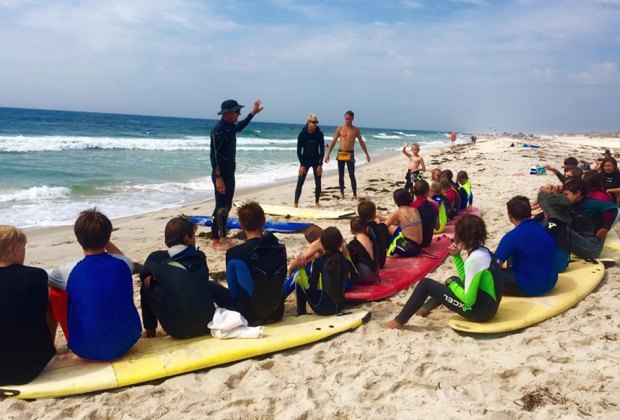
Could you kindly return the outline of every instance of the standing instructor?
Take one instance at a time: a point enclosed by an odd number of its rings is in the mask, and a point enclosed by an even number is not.
[[[237,123],[243,107],[236,100],[228,99],[221,104],[221,109],[218,113],[221,117],[220,121],[213,127],[210,137],[210,157],[212,168],[212,177],[215,193],[215,208],[212,219],[212,228],[213,248],[224,250],[230,247],[222,241],[226,239],[228,215],[232,205],[235,187],[236,151],[236,133],[242,131],[250,122],[255,115],[263,110],[260,98],[255,101],[252,110],[244,120]]]

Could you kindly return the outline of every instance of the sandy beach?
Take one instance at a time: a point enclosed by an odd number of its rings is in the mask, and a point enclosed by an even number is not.
[[[386,330],[381,326],[398,312],[411,293],[410,289],[384,301],[362,305],[372,313],[372,321],[356,330],[316,344],[273,355],[112,391],[66,398],[25,401],[7,399],[0,401],[0,409],[5,418],[180,418],[330,418],[453,418],[462,416],[498,419],[527,418],[619,418],[620,410],[620,322],[616,313],[620,294],[620,267],[609,268],[601,285],[578,306],[554,318],[514,334],[481,338],[458,334],[446,325],[452,314],[446,309],[435,310],[428,319],[414,317],[403,330]],[[502,236],[512,228],[506,216],[505,202],[518,193],[534,199],[540,185],[558,181],[553,174],[531,176],[528,171],[533,164],[548,164],[560,168],[565,157],[570,156],[590,162],[601,156],[605,148],[618,153],[620,141],[617,137],[563,135],[521,140],[501,137],[479,137],[477,144],[421,150],[428,171],[434,168],[468,171],[474,194],[474,205],[482,210],[490,237],[487,246],[494,251]],[[136,262],[142,263],[151,251],[164,248],[163,233],[165,222],[177,214],[211,215],[213,202],[202,203],[113,221],[112,241]],[[406,159],[399,151],[357,169],[358,196],[374,201],[382,215],[394,210],[392,191],[404,182]],[[82,256],[70,226],[29,230],[26,264],[47,269]],[[295,183],[239,192],[235,200],[255,200],[264,204],[292,205]],[[358,203],[350,198],[338,199],[337,178],[333,173],[324,177],[322,204],[325,209],[355,210]],[[224,253],[212,250],[206,227],[198,230],[198,246],[206,252],[212,275],[225,271]],[[280,234],[290,258],[301,252],[307,244],[302,234]],[[441,281],[455,272],[450,257],[430,277]],[[313,180],[307,179],[299,206],[313,205]],[[322,227],[337,226],[349,240],[349,221],[314,221]],[[58,353],[68,352],[61,331],[56,338]],[[285,316],[295,315],[293,295],[287,302]],[[134,300],[139,307],[139,279],[134,275]],[[538,149],[522,147],[523,143],[540,145]],[[325,168],[334,170],[334,162]]]

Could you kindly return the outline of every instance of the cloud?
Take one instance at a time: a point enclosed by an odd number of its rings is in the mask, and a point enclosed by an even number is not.
[[[578,83],[586,85],[620,84],[620,76],[617,70],[617,66],[613,63],[609,62],[603,63],[595,63],[589,64],[585,70],[580,72],[569,75],[569,79]]]

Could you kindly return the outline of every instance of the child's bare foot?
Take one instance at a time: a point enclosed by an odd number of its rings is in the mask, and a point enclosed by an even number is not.
[[[392,329],[400,329],[404,326],[403,325],[399,323],[398,323],[395,319],[388,322],[383,325],[385,328]]]
[[[233,244],[227,241],[223,240],[213,240],[213,248],[216,250],[225,251],[229,249],[233,246]]]

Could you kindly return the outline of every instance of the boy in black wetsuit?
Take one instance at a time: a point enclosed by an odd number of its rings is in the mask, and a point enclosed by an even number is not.
[[[155,337],[158,320],[166,332],[174,338],[186,338],[208,334],[207,324],[212,320],[215,311],[214,302],[219,306],[228,308],[233,306],[226,288],[209,279],[209,270],[205,254],[196,248],[195,232],[197,227],[195,223],[185,216],[177,216],[167,223],[165,229],[165,243],[168,249],[153,252],[147,258],[139,274],[142,284],[140,289],[143,325],[146,331],[146,337]]]
[[[286,247],[270,232],[264,232],[265,215],[263,210],[257,202],[248,202],[241,206],[238,211],[239,222],[247,237],[247,241],[230,249],[226,252],[226,272],[229,292],[235,305],[235,309],[243,315],[251,326],[260,325],[279,321],[283,317],[284,307],[284,299],[283,288],[287,272],[287,266]]]

